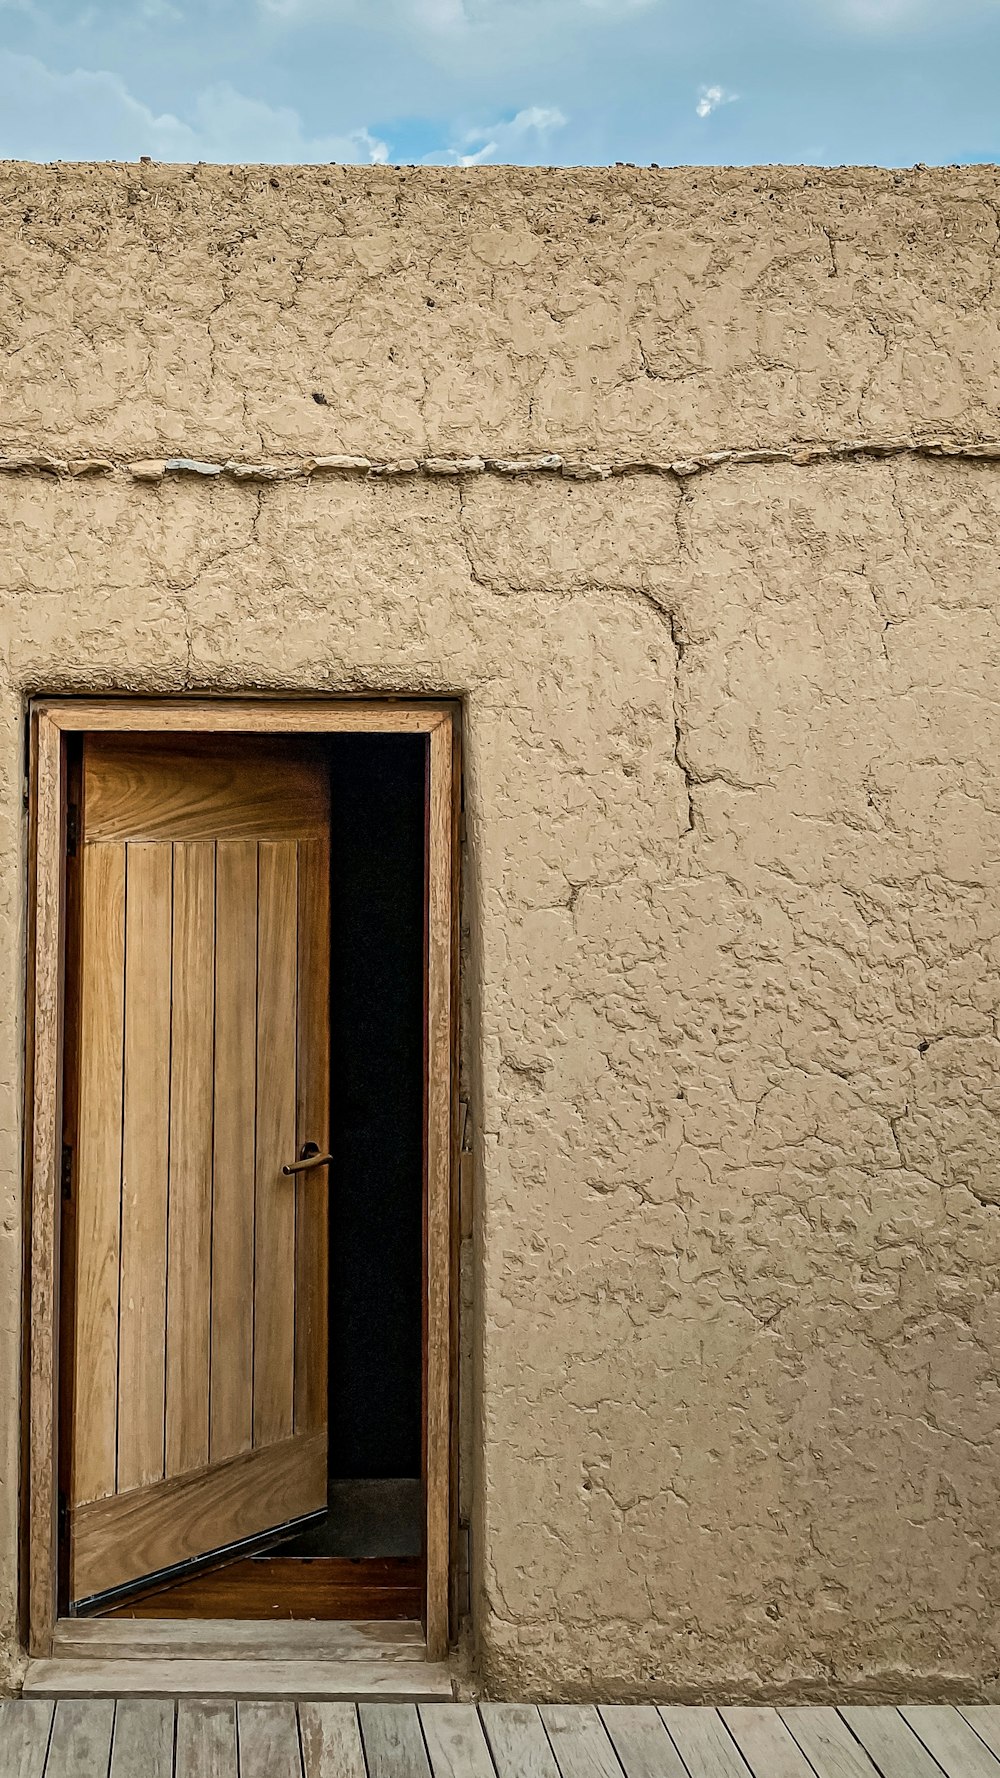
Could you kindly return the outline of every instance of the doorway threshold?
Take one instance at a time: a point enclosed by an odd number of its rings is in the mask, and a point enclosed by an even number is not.
[[[118,1696],[254,1699],[429,1701],[450,1700],[454,1694],[448,1664],[428,1661],[423,1630],[419,1622],[265,1622],[241,1620],[61,1619],[56,1623],[51,1657],[30,1659],[23,1684],[23,1696],[40,1698]]]

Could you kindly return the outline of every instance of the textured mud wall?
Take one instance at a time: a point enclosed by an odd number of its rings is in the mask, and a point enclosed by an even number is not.
[[[0,598],[3,684],[0,693],[0,1176],[0,1626],[16,1661],[23,839],[21,721],[25,695],[44,690],[398,689],[462,694],[466,707],[468,1072],[479,1161],[465,1488],[473,1519],[477,1637],[485,1682],[498,1694],[997,1694],[1000,1176],[1000,774],[997,402],[997,179],[988,174],[258,172],[1,169]],[[546,454],[606,480],[477,465]],[[344,453],[398,466],[393,474],[313,465]],[[212,475],[161,467],[175,458],[259,466]],[[697,474],[688,460],[722,450],[751,453]],[[476,460],[452,475],[434,458]]]

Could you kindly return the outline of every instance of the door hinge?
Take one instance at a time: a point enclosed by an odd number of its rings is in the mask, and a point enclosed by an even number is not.
[[[58,1530],[60,1538],[64,1538],[68,1534],[69,1522],[69,1508],[66,1494],[60,1489],[58,1496],[57,1512],[58,1516]]]
[[[79,809],[77,804],[72,803],[67,806],[66,823],[66,848],[67,856],[72,857],[76,855],[79,841]]]
[[[60,1176],[61,1182],[61,1195],[64,1200],[68,1200],[72,1197],[73,1177],[73,1149],[71,1145],[65,1143],[62,1148]]]

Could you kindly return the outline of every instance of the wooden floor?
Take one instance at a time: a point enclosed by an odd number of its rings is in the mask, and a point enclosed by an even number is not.
[[[624,1778],[876,1778],[1000,1778],[1000,1707],[923,1706],[765,1709],[571,1705],[453,1704],[183,1702],[134,1699],[13,1700],[0,1705],[0,1778]]]

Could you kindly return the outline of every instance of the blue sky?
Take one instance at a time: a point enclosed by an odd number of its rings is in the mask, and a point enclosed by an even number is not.
[[[390,161],[438,164],[766,163],[771,162],[928,164],[997,159],[1000,142],[1000,0],[0,0],[0,158],[255,161]]]

